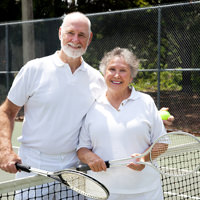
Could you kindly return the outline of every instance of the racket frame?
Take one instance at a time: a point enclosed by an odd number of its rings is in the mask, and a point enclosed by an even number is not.
[[[199,143],[200,146],[200,140],[196,137],[189,133],[181,131],[176,131],[174,132],[170,132],[163,135],[157,138],[148,150],[144,153],[139,156],[136,156],[135,159],[137,158],[141,158],[147,155],[148,154],[150,154],[150,162],[143,162],[141,161],[136,163],[141,164],[142,164],[150,166],[157,170],[157,171],[163,175],[172,176],[176,177],[179,176],[183,176],[191,174],[199,170],[200,168],[200,164],[199,162],[199,166],[198,166],[194,169],[186,174],[170,174],[166,173],[161,170],[160,170],[156,167],[154,163],[155,163],[152,157],[151,151],[153,148],[157,143],[160,139],[161,138],[167,136],[167,137],[171,135],[185,135],[191,137],[198,142],[197,144]],[[169,141],[170,143],[170,138]]]
[[[199,170],[200,168],[200,163],[195,169],[191,171],[186,174],[169,174],[160,170],[155,166],[151,155],[151,151],[153,148],[162,137],[173,135],[177,134],[189,136],[196,140],[198,145],[198,142],[200,145],[200,140],[196,137],[189,133],[181,131],[173,131],[175,132],[171,132],[164,134],[156,139],[146,152],[145,152],[138,156],[136,156],[133,158],[131,157],[119,159],[107,161],[105,161],[107,168],[113,167],[117,167],[124,166],[128,164],[130,164],[131,161],[135,161],[135,159],[144,157],[145,156],[149,154],[150,154],[150,159],[148,162],[144,162],[140,161],[141,162],[136,162],[137,164],[141,164],[149,166],[153,168],[161,174],[165,175],[166,176],[172,176],[176,177],[181,176],[185,176],[193,173]],[[82,164],[84,165],[79,165],[76,169],[81,171],[85,171],[90,170],[89,166]],[[169,141],[170,143],[170,138]],[[168,144],[167,142],[166,144]]]
[[[69,188],[81,194],[90,198],[106,200],[109,196],[110,195],[109,191],[102,183],[90,176],[83,172],[75,170],[76,169],[66,169],[54,172],[50,172],[48,171],[35,168],[28,166],[23,165],[18,163],[16,163],[16,168],[29,173],[31,172],[36,174],[39,175],[51,178],[54,180],[59,182],[63,184]],[[94,196],[90,194],[85,193],[84,191],[80,190],[72,185],[71,185],[64,179],[62,175],[65,174],[70,174],[68,173],[72,174],[82,177],[86,178],[84,179],[88,179],[91,181],[95,183],[95,185],[102,189],[103,192],[104,190],[105,197],[99,198],[101,197]]]

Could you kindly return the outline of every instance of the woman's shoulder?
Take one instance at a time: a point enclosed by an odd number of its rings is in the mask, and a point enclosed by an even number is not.
[[[150,102],[154,101],[153,97],[149,94],[144,92],[136,91],[136,92],[138,96],[138,98],[139,96],[141,100],[146,101],[152,101]]]

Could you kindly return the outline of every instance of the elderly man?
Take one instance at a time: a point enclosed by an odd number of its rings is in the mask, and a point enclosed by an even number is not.
[[[105,88],[103,77],[100,73],[85,62],[82,57],[90,43],[92,39],[91,24],[88,18],[83,14],[79,12],[76,12],[66,15],[59,30],[59,37],[61,44],[61,49],[52,55],[30,61],[22,68],[15,79],[6,99],[0,108],[0,168],[5,171],[12,173],[18,172],[14,164],[17,162],[29,165],[33,167],[53,171],[69,168],[76,165],[78,159],[76,153],[76,149],[78,141],[78,136],[82,123],[83,118],[86,114],[94,101]],[[25,114],[23,125],[22,135],[19,139],[21,144],[18,157],[12,149],[11,138],[13,130],[15,117],[23,105]],[[31,176],[25,172],[17,173],[17,177]]]

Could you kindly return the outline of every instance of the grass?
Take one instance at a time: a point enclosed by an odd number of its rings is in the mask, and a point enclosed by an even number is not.
[[[13,146],[15,146],[19,147],[20,143],[17,140],[17,139],[21,134],[22,127],[22,123],[20,122],[15,122],[14,133],[13,131],[12,142]],[[0,171],[0,182],[3,182],[9,180],[14,179],[15,175],[16,174],[13,174],[7,173],[1,170]]]

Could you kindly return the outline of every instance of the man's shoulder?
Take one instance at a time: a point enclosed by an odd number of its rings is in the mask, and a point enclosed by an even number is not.
[[[87,71],[89,75],[101,77],[102,79],[102,75],[99,70],[98,70],[90,65],[84,61],[84,66]]]
[[[53,55],[48,55],[50,56],[39,57],[41,58],[36,58],[27,62],[24,67],[25,69],[30,70],[39,70],[37,69],[43,70],[43,67],[45,70],[46,66],[49,66],[48,63],[53,61],[52,60]]]
[[[94,72],[98,72],[99,71],[95,68],[91,66],[91,65],[84,61],[84,67],[88,70],[90,70]]]
[[[45,62],[49,60],[53,57],[54,53],[53,55],[50,55],[37,58],[33,59],[27,62],[31,64],[32,63],[41,63]]]

